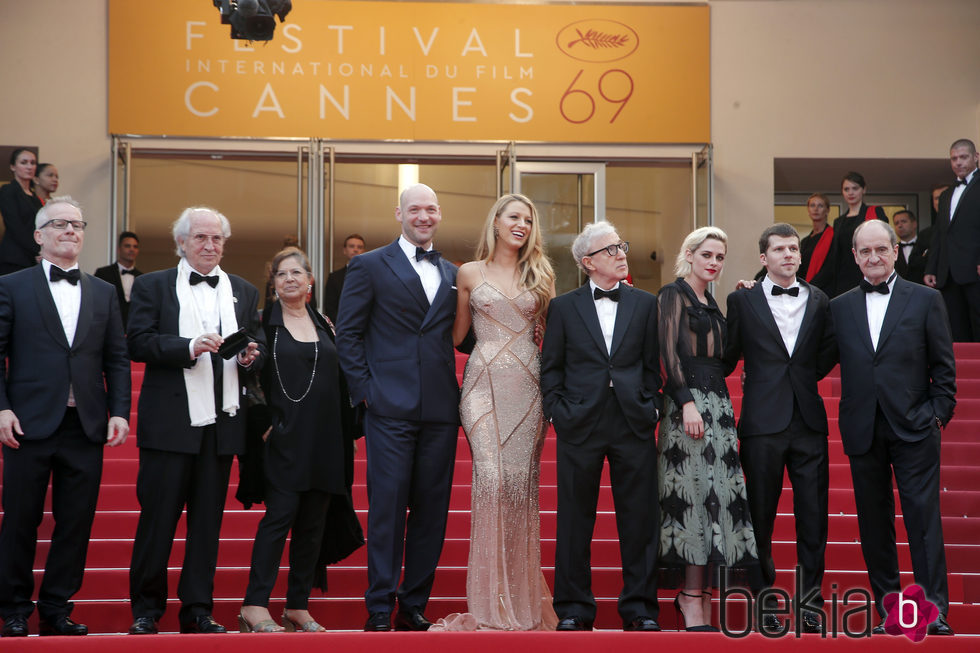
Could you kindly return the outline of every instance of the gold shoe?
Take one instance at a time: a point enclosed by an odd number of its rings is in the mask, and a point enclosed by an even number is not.
[[[249,623],[241,611],[238,616],[238,620],[241,633],[264,633],[283,632],[284,628],[276,623],[273,619],[262,620],[253,625]]]
[[[306,622],[301,624],[288,616],[288,610],[284,610],[282,615],[284,628],[288,632],[328,632],[325,628],[312,619]]]

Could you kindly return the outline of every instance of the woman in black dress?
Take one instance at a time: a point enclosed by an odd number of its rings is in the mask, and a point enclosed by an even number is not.
[[[39,247],[34,240],[35,217],[42,204],[32,189],[37,163],[35,153],[25,148],[16,148],[10,158],[10,166],[14,180],[0,188],[0,214],[2,214],[5,229],[0,245],[0,274],[5,274],[36,265]]]
[[[864,205],[863,199],[867,185],[864,176],[856,172],[848,172],[842,180],[842,194],[848,210],[834,221],[833,257],[836,279],[833,296],[839,295],[857,286],[863,276],[853,257],[853,235],[858,225],[864,221],[876,218],[888,222],[888,218],[881,207]]]
[[[287,593],[283,621],[286,630],[313,632],[326,630],[308,613],[308,600],[313,584],[330,501],[346,501],[345,462],[347,456],[342,425],[342,384],[330,323],[308,306],[306,299],[312,280],[310,264],[302,250],[292,247],[280,251],[272,261],[272,272],[279,301],[267,308],[266,331],[272,360],[262,370],[262,386],[273,424],[265,436],[264,458],[266,514],[260,522],[253,549],[249,582],[239,619],[241,632],[276,632],[285,630],[272,619],[267,605],[275,583],[287,534],[292,531]]]
[[[834,228],[828,224],[829,200],[823,193],[813,193],[807,200],[807,211],[812,223],[811,232],[800,242],[801,262],[799,275],[804,277],[806,281],[818,287],[829,295],[833,295],[836,281],[834,271],[835,266],[831,256],[831,249],[833,244]]]
[[[658,439],[658,476],[661,511],[660,552],[661,586],[681,586],[674,604],[687,631],[717,631],[711,624],[711,587],[722,565],[739,581],[746,580],[751,570],[758,574],[758,556],[737,447],[736,425],[722,358],[726,327],[725,318],[707,288],[721,274],[727,249],[727,234],[714,227],[703,227],[686,236],[674,268],[679,279],[663,287],[658,295],[660,352],[666,374],[664,412]]]

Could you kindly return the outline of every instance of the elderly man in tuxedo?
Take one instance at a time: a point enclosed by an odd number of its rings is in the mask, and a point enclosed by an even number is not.
[[[955,364],[950,330],[943,299],[936,290],[903,279],[893,270],[898,253],[897,236],[887,223],[869,220],[858,227],[853,236],[853,255],[864,277],[859,287],[833,299],[831,305],[840,356],[842,391],[839,408],[839,424],[845,453],[849,455],[862,549],[879,615],[885,616],[884,596],[901,590],[896,540],[892,473],[897,486],[910,549],[914,579],[940,613],[928,627],[928,634],[953,634],[946,620],[949,599],[940,507],[940,430],[951,420],[955,403]],[[883,622],[873,632],[885,632]]]
[[[975,144],[966,138],[954,142],[950,150],[951,167],[958,181],[941,193],[925,270],[924,283],[941,291],[947,308],[954,342],[980,342],[980,175],[977,170],[980,159]]]
[[[127,325],[132,289],[135,278],[143,273],[134,267],[139,251],[139,238],[134,232],[124,231],[118,236],[117,251],[117,259],[113,264],[99,268],[95,271],[95,276],[113,285],[116,289],[121,309],[124,327]]]
[[[608,459],[623,564],[623,588],[617,604],[624,630],[659,631],[656,586],[656,568],[660,520],[657,477],[657,449],[654,435],[662,402],[656,296],[622,283],[628,274],[627,245],[608,221],[589,224],[572,244],[572,256],[589,277],[590,282],[551,301],[543,342],[541,369],[542,404],[545,417],[552,420],[557,436],[557,520],[554,607],[559,618],[558,631],[592,630],[597,607],[591,588],[590,550],[595,521],[600,479],[604,460]]]
[[[186,208],[174,225],[173,234],[180,260],[176,268],[141,275],[134,283],[128,333],[129,352],[133,360],[147,363],[138,408],[137,443],[141,454],[136,488],[141,510],[134,542],[130,576],[130,594],[134,619],[130,634],[154,634],[167,602],[167,564],[177,523],[186,505],[187,530],[184,560],[177,591],[181,604],[179,615],[180,631],[186,633],[222,633],[226,630],[212,618],[213,582],[217,561],[219,536],[232,459],[245,448],[246,408],[242,390],[248,374],[257,372],[265,356],[264,337],[257,312],[258,294],[256,288],[238,276],[228,274],[219,266],[231,227],[224,215],[207,207]],[[226,338],[232,338],[240,329],[245,333],[237,352],[218,351]]]
[[[101,478],[104,445],[117,446],[127,439],[130,408],[130,369],[116,296],[111,286],[78,270],[78,258],[83,245],[86,224],[78,205],[69,197],[54,197],[36,213],[34,239],[40,246],[41,264],[0,278],[0,361],[5,361],[5,374],[0,372],[0,441],[3,451],[3,519],[0,528],[0,615],[4,620],[1,636],[27,636],[34,583],[32,569],[48,483],[52,481],[52,509],[55,525],[37,603],[41,635],[87,635],[87,626],[71,621],[72,597],[81,586]]]
[[[364,596],[369,616],[363,630],[373,632],[390,630],[396,596],[399,605],[394,624],[397,630],[427,630],[431,624],[424,614],[445,537],[459,423],[459,394],[451,332],[456,310],[456,268],[433,249],[432,241],[443,216],[434,190],[418,183],[403,190],[394,214],[401,226],[401,236],[391,244],[351,259],[344,283],[337,326],[337,351],[355,405],[364,404],[368,495],[368,588]]]
[[[824,603],[821,594],[828,529],[829,466],[827,414],[816,384],[837,364],[828,297],[818,288],[796,277],[801,263],[800,238],[793,226],[779,222],[765,229],[759,240],[760,259],[766,270],[765,278],[750,289],[739,289],[727,296],[727,333],[724,357],[730,374],[740,358],[744,358],[743,398],[739,423],[740,457],[745,475],[748,500],[765,586],[752,588],[756,594],[775,583],[776,571],[772,555],[772,534],[785,472],[792,483],[798,559],[804,595],[795,597],[800,605],[800,629],[805,632],[822,632],[819,611]],[[774,614],[764,614],[760,628],[777,633],[783,626]]]

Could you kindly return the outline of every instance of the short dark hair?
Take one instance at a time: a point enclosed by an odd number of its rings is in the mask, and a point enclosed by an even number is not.
[[[122,245],[123,241],[128,238],[136,239],[138,245],[140,241],[136,233],[129,231],[123,231],[119,236],[117,241],[117,245]]]
[[[13,150],[10,156],[9,166],[10,165],[12,166],[16,164],[17,159],[21,153],[25,152],[31,152],[37,156],[33,149],[28,147],[18,147]]]
[[[786,223],[775,223],[764,230],[759,239],[759,246],[760,254],[765,254],[768,248],[771,236],[786,237],[795,237],[798,245],[800,241],[799,235],[794,227]]]
[[[966,147],[972,155],[977,153],[976,146],[972,140],[964,138],[956,140],[950,147],[950,151],[951,150],[961,147]]]
[[[902,209],[895,212],[892,217],[892,222],[898,216],[902,214],[908,214],[911,221],[913,222],[917,222],[917,218],[914,212],[910,210],[906,209]]]
[[[842,179],[841,185],[842,184],[847,181],[850,181],[857,184],[862,188],[866,188],[866,181],[864,177],[859,172],[849,171]]]
[[[366,241],[363,236],[357,233],[352,233],[344,239],[343,245],[345,248],[349,240],[353,239],[357,239],[361,241],[362,245],[366,245]]]

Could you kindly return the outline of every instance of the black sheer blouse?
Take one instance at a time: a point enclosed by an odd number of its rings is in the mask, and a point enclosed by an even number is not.
[[[661,289],[659,295],[659,332],[661,356],[666,374],[665,390],[679,407],[694,399],[689,389],[692,367],[701,367],[704,362],[716,362],[721,365],[726,329],[726,322],[714,298],[706,292],[707,304],[702,304],[692,288],[679,277],[675,282],[668,284]]]

